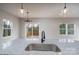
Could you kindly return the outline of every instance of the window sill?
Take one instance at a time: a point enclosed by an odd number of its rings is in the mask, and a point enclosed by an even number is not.
[[[28,37],[30,38],[26,38],[26,40],[39,40],[39,37]]]
[[[10,36],[5,36],[7,37],[3,37],[3,39],[10,39],[12,37]]]

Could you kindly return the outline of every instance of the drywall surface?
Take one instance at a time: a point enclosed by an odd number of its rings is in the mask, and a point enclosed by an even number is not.
[[[7,42],[12,42],[10,41],[18,38],[19,38],[19,22],[18,18],[17,18],[14,16],[2,10],[0,10],[0,49],[1,47],[0,51],[1,53],[1,49],[2,50],[4,45],[8,46],[7,45]],[[8,21],[12,22],[12,26],[11,35],[10,37],[3,37],[3,19],[10,20]]]

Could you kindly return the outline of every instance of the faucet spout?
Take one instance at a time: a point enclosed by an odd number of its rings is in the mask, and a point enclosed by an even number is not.
[[[41,36],[41,42],[42,44],[45,40],[45,31],[42,31]]]

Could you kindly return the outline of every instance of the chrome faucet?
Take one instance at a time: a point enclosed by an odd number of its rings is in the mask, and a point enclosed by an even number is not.
[[[42,31],[41,36],[41,42],[42,44],[45,40],[45,31]]]

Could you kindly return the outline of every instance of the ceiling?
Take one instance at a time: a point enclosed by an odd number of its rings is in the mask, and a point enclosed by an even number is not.
[[[29,16],[31,18],[48,18],[59,17],[63,17],[63,14],[60,14],[64,7],[64,4],[62,3],[24,3],[24,8],[26,12],[28,7],[29,13],[30,11]],[[1,9],[17,17],[22,18],[23,18],[27,15],[25,11],[25,14],[23,15],[21,14],[19,9],[21,8],[21,4],[19,3],[1,3],[0,5],[0,9]],[[68,3],[67,5],[66,3],[68,11],[66,17],[79,17],[79,4],[75,3]]]

